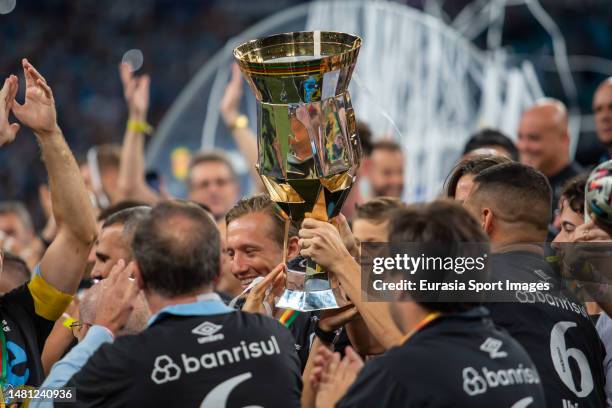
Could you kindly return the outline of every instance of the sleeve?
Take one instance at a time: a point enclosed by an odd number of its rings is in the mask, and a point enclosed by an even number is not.
[[[309,313],[297,312],[299,313],[293,323],[288,330],[291,334],[293,338],[293,346],[297,353],[300,362],[301,370],[303,371],[306,365],[314,337],[314,323],[311,318]]]
[[[129,352],[134,349],[127,338],[123,337],[111,344],[105,343],[93,354],[82,368],[67,382],[66,387],[75,387],[76,406],[91,406],[106,407],[112,404],[122,405],[120,401],[126,393],[134,384],[134,377],[130,366],[134,364]],[[60,406],[56,402],[55,406]]]
[[[374,407],[408,407],[413,406],[408,394],[405,391],[395,380],[391,374],[375,359],[365,365],[357,377],[355,381],[347,391],[343,398],[336,405],[337,408],[361,407],[365,408]]]
[[[291,332],[285,327],[276,321],[270,318],[264,317],[273,327],[271,327],[273,334],[275,331],[278,335],[280,351],[286,358],[286,362],[289,366],[292,372],[295,373],[299,384],[298,386],[300,391],[302,386],[301,381],[301,362],[295,347],[295,340]]]
[[[105,343],[109,343],[113,341],[113,337],[108,330],[100,326],[93,326],[88,331],[84,339],[76,346],[63,358],[53,365],[52,369],[41,388],[52,389],[57,389],[65,386],[69,379],[84,366],[87,361],[95,351]],[[54,405],[51,401],[38,400],[30,402],[29,408],[50,408]]]
[[[596,324],[596,329],[606,349],[606,356],[603,363],[603,367],[606,379],[605,386],[605,390],[608,406],[612,406],[612,322],[605,312],[602,312]]]
[[[54,323],[61,315],[72,300],[72,296],[59,291],[47,283],[41,275],[39,266],[37,266],[33,278],[27,283],[15,289],[2,297],[2,302],[8,309],[15,308],[21,309],[20,319],[29,316],[35,332],[35,336],[39,349],[42,350],[45,341],[52,329]]]
[[[59,318],[69,305],[73,298],[71,295],[61,292],[46,282],[40,272],[40,265],[37,265],[33,277],[27,285],[34,302],[34,310],[37,315],[49,321],[55,321]]]

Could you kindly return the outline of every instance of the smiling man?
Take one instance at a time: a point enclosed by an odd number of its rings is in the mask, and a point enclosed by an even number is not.
[[[297,230],[293,225],[289,229],[286,251],[284,248],[285,222],[277,212],[273,202],[265,193],[241,199],[226,215],[227,228],[226,249],[231,265],[231,272],[241,283],[243,290],[257,277],[263,277],[271,273],[274,268],[285,260],[289,261],[299,254]],[[312,313],[296,313],[294,319],[286,322],[285,326],[291,331],[295,340],[295,347],[302,364],[302,370],[305,366],[313,339],[317,315]]]
[[[289,230],[289,235],[286,253],[283,255],[285,221],[277,214],[273,202],[265,195],[261,194],[240,200],[228,213],[226,217],[227,229],[227,253],[231,260],[231,272],[241,283],[243,290],[258,276],[266,276],[275,267],[283,261],[285,256],[288,261],[299,253],[297,230],[292,226]]]
[[[520,123],[518,133],[517,147],[519,151],[521,163],[534,167],[547,177],[553,190],[552,209],[556,209],[564,185],[567,180],[579,174],[582,170],[578,164],[571,161],[569,152],[570,140],[568,125],[568,117],[566,108],[562,102],[551,98],[544,98],[523,113]]]

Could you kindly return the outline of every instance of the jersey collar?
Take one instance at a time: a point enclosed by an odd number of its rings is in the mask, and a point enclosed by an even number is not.
[[[147,326],[148,328],[167,315],[182,316],[200,316],[224,314],[235,310],[225,305],[218,294],[214,293],[208,293],[198,296],[197,302],[172,305],[163,308],[149,319]]]

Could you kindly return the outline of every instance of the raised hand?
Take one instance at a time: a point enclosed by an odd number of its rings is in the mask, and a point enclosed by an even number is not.
[[[344,244],[347,249],[352,256],[357,258],[360,254],[360,250],[359,245],[352,232],[346,218],[343,214],[339,214],[339,215],[331,219],[330,221],[332,225],[336,226]]]
[[[322,365],[317,367],[317,373],[313,373],[311,380],[317,391],[316,404],[316,408],[330,408],[335,406],[353,383],[364,364],[360,357],[351,347],[346,347],[345,357],[341,360],[339,353],[334,353],[330,355],[331,352],[321,349],[322,353],[318,357],[323,357],[319,361]]]
[[[335,271],[334,264],[345,258],[352,258],[343,241],[337,228],[330,223],[317,220],[313,218],[305,218],[299,231],[299,235],[300,255],[310,257],[318,264],[327,269]]]
[[[220,106],[220,112],[226,125],[231,125],[239,115],[239,107],[243,92],[242,88],[243,86],[241,73],[238,66],[235,62],[231,68],[232,71],[230,80],[225,90]]]
[[[267,310],[273,311],[275,302],[275,298],[281,295],[284,290],[286,277],[285,270],[285,265],[281,263],[274,268],[264,279],[251,289],[241,310],[244,311],[254,313],[267,314]],[[268,309],[264,306],[264,301],[269,305]]]
[[[12,75],[9,78],[5,79],[2,89],[0,91],[0,146],[9,143],[13,141],[20,127],[17,123],[10,124],[8,118],[9,113],[13,104],[18,88],[18,80],[16,76]]]
[[[121,63],[119,67],[120,75],[123,87],[125,100],[128,106],[129,118],[140,121],[145,121],[149,106],[150,92],[150,76],[146,74],[138,77],[133,74],[131,65],[128,63]]]
[[[24,58],[22,62],[26,84],[25,97],[25,103],[22,105],[13,99],[12,110],[17,119],[23,124],[27,126],[40,136],[44,136],[54,133],[58,128],[57,124],[55,103],[51,88],[47,84],[45,78]]]
[[[99,308],[95,316],[94,324],[103,326],[109,329],[114,334],[124,327],[133,309],[133,304],[139,291],[137,284],[129,278],[133,274],[135,266],[132,262],[126,266],[124,260],[119,260],[110,272],[109,277],[100,283],[103,287],[98,300]]]

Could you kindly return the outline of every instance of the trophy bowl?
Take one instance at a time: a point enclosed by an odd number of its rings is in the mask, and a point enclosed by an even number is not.
[[[286,221],[299,225],[306,216],[326,221],[338,214],[352,187],[360,160],[361,152],[354,112],[348,91],[348,87],[361,44],[360,37],[338,32],[315,31],[278,34],[244,43],[234,49],[234,55],[244,76],[257,99],[258,172],[270,197],[277,205],[279,213]],[[276,306],[303,311],[337,308],[349,303],[338,284],[337,280],[309,258],[297,257],[287,262],[287,288]]]

